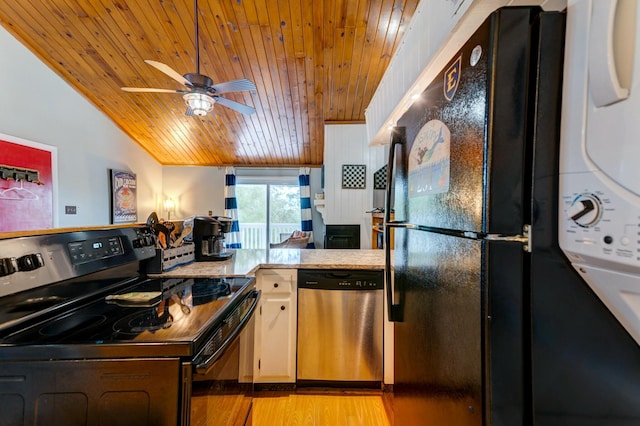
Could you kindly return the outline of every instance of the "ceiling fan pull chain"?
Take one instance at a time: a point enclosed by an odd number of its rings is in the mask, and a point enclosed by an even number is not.
[[[194,0],[194,9],[195,31],[195,39],[196,61],[196,74],[200,74],[199,48],[199,42],[198,38],[199,34],[198,13],[198,0]]]

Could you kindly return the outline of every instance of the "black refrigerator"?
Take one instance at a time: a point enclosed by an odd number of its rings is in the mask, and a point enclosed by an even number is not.
[[[557,245],[558,167],[565,14],[526,7],[501,8],[492,14],[456,54],[398,122],[392,133],[388,166],[385,228],[386,248],[386,284],[389,320],[394,321],[394,362],[393,409],[395,425],[640,425],[640,350],[572,268]],[[395,233],[395,247],[389,247],[391,230]],[[395,220],[389,218],[393,200]]]

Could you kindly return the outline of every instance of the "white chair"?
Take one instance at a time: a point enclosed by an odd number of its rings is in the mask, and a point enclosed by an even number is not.
[[[302,249],[306,248],[309,243],[310,233],[308,232],[294,231],[288,238],[283,241],[279,243],[270,243],[270,248],[295,248]]]

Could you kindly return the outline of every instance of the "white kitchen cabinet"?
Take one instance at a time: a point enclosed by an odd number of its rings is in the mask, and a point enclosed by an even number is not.
[[[296,334],[297,300],[296,291],[297,269],[262,269],[257,272],[257,288],[262,291],[261,300],[255,317],[254,356],[254,383],[296,383]]]

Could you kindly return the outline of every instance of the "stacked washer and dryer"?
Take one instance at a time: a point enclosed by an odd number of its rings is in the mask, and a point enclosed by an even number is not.
[[[559,165],[558,235],[559,244],[575,271],[565,271],[567,280],[532,289],[533,371],[533,406],[536,425],[631,425],[640,423],[640,139],[640,8],[635,0],[568,0],[560,160]]]
[[[636,34],[636,2],[610,1],[592,1],[591,16],[587,16],[589,1],[576,2],[571,17],[574,24],[568,33],[565,90],[564,125],[561,144],[560,181],[561,208],[560,223],[560,244],[576,269],[624,326],[635,340],[640,343],[640,95],[640,56]]]

